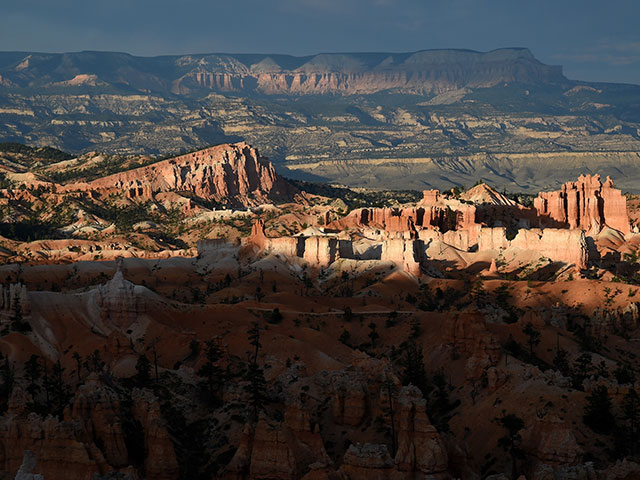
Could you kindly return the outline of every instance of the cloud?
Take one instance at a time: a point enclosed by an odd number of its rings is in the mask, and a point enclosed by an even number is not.
[[[595,45],[580,52],[574,52],[554,55],[553,59],[569,61],[580,63],[598,63],[616,66],[623,66],[632,65],[640,62],[640,41],[632,40],[624,40],[609,38],[601,40]]]

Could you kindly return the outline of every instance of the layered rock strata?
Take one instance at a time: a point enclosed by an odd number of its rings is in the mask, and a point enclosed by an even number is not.
[[[589,254],[584,231],[576,229],[572,230],[551,228],[541,229],[536,228],[528,229],[520,229],[515,237],[511,241],[507,237],[506,228],[502,227],[482,228],[478,239],[478,250],[482,251],[493,250],[505,250],[511,248],[534,251],[543,257],[547,257],[553,260],[573,264],[578,268],[583,269],[587,268]]]
[[[559,191],[547,192],[541,192],[533,202],[539,216],[555,221],[560,225],[574,229],[581,229],[592,234],[597,234],[606,226],[613,228],[626,235],[630,232],[629,220],[626,207],[626,199],[620,190],[616,189],[612,180],[608,177],[603,183],[598,175],[581,175],[576,182],[566,182]]]
[[[124,192],[127,197],[133,199],[151,199],[155,194],[167,192],[188,192],[194,196],[205,200],[244,206],[259,204],[271,200],[285,200],[290,198],[296,190],[276,173],[274,166],[260,156],[257,150],[244,143],[220,145],[155,163],[147,166],[104,177],[88,183],[76,183],[63,186],[64,191],[82,191],[101,192],[106,194]]]

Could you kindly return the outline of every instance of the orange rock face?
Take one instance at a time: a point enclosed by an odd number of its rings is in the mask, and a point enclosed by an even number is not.
[[[86,384],[79,387],[75,395],[70,417],[84,423],[85,428],[92,440],[101,442],[104,447],[104,455],[107,462],[112,466],[121,467],[128,465],[128,454],[124,440],[124,435],[120,419],[120,405],[116,394],[99,383],[96,377],[87,379]]]
[[[446,471],[448,464],[447,452],[439,434],[428,418],[426,410],[426,402],[418,388],[413,386],[403,387],[398,399],[398,448],[395,458],[395,462],[397,470],[426,474],[432,474]]]
[[[240,445],[233,458],[225,470],[224,478],[230,479],[241,478],[255,478],[292,479],[300,478],[303,472],[309,469],[310,465],[319,465],[328,466],[333,463],[326,453],[320,434],[312,430],[308,412],[302,404],[295,404],[287,405],[283,422],[272,422],[262,415],[255,426],[246,425]]]
[[[398,265],[402,266],[403,270],[408,272],[418,277],[421,272],[421,262],[424,250],[424,243],[420,240],[408,240],[401,238],[391,238],[383,242],[382,249],[381,260],[386,261],[391,261]]]
[[[150,199],[155,193],[177,191],[187,191],[202,199],[245,206],[261,203],[269,199],[286,199],[294,193],[294,189],[276,173],[272,164],[261,158],[255,149],[244,143],[220,145],[155,163],[151,165],[101,178],[89,183],[67,185],[62,188],[67,191],[125,192],[129,198]]]
[[[145,438],[145,449],[147,453],[145,463],[146,479],[151,480],[171,480],[179,477],[179,469],[173,445],[168,433],[165,421],[160,411],[160,405],[153,395],[147,392],[135,389],[133,393],[133,414],[143,427]]]
[[[547,257],[553,260],[574,264],[578,269],[586,269],[588,260],[588,251],[585,234],[582,230],[550,228],[542,229],[535,228],[531,229],[520,229],[513,240],[508,240],[506,236],[506,230],[503,226],[495,228],[481,228],[477,246],[480,251],[491,250],[503,250],[513,247],[518,249],[536,251],[541,257]]]
[[[539,216],[552,220],[563,226],[571,228],[579,228],[587,232],[598,233],[605,225],[617,230],[626,235],[630,232],[629,221],[626,208],[626,199],[620,190],[614,188],[613,182],[609,177],[602,183],[599,175],[581,175],[576,182],[565,183],[559,191],[549,192],[541,192],[533,202]]]

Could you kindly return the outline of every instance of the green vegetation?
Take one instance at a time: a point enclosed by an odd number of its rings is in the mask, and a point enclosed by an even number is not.
[[[587,402],[584,409],[583,422],[596,433],[605,434],[611,433],[615,427],[615,419],[612,413],[612,403],[607,389],[604,385],[599,385],[593,390],[591,394],[586,397]]]
[[[75,158],[71,154],[49,147],[32,147],[20,143],[8,142],[0,142],[0,152],[3,152],[19,154],[25,157],[20,159],[20,163],[28,167],[34,166],[38,160],[42,161],[43,159],[45,164],[68,160]]]
[[[498,445],[510,456],[512,468],[511,478],[518,478],[518,462],[524,458],[524,452],[521,447],[522,437],[520,433],[524,427],[524,421],[519,417],[512,413],[508,414],[503,410],[502,415],[493,420],[504,429],[504,435],[498,441]]]
[[[415,203],[422,199],[422,192],[411,190],[394,190],[390,191],[380,190],[355,189],[323,183],[314,183],[295,180],[288,180],[300,189],[312,194],[342,200],[350,210],[365,207],[391,207],[406,203]]]

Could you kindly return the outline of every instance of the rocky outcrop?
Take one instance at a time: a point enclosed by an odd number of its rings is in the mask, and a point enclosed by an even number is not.
[[[35,454],[31,450],[24,451],[23,462],[15,476],[15,480],[44,480],[44,477],[42,475],[34,473],[36,467],[37,461]]]
[[[389,453],[387,446],[383,444],[375,444],[365,443],[364,445],[356,444],[350,445],[343,458],[343,463],[339,471],[348,479],[353,480],[366,478],[372,480],[387,480],[394,471],[394,462]]]
[[[540,218],[554,221],[563,226],[567,226],[572,229],[579,228],[593,235],[599,233],[606,225],[626,235],[630,232],[629,220],[626,207],[626,198],[621,191],[615,188],[612,180],[608,176],[605,182],[601,182],[599,175],[581,175],[576,182],[566,182],[559,191],[549,192],[541,192],[533,202]]]
[[[363,208],[355,210],[345,217],[327,225],[327,230],[364,229],[374,229],[383,231],[387,233],[402,233],[408,238],[416,238],[422,230],[434,230],[444,234],[450,231],[464,230],[470,232],[479,227],[475,220],[476,209],[474,205],[463,203],[457,200],[444,199],[434,190],[424,191],[424,199],[415,207],[393,208]]]
[[[397,401],[397,431],[398,445],[395,460],[396,467],[399,471],[426,474],[432,474],[445,472],[448,464],[447,452],[438,432],[429,420],[426,410],[426,401],[417,387],[409,386],[402,388]]]
[[[160,406],[153,394],[145,390],[135,389],[132,394],[133,404],[132,411],[135,418],[139,421],[143,428],[146,454],[145,463],[146,479],[151,480],[172,480],[179,477],[180,472],[173,444],[168,431],[166,422],[160,410]]]
[[[337,239],[324,236],[314,236],[310,237],[302,237],[304,242],[304,249],[303,258],[314,266],[325,268],[334,262],[338,257],[338,241]]]
[[[354,210],[345,217],[335,221],[327,225],[327,230],[335,230],[339,231],[356,228],[360,229],[364,228],[377,229],[390,233],[394,233],[415,232],[415,225],[422,225],[425,212],[425,208],[362,208]]]
[[[588,249],[584,231],[576,229],[562,229],[552,228],[540,229],[536,228],[530,229],[520,229],[517,234],[512,240],[508,240],[506,228],[501,227],[481,228],[478,240],[478,250],[482,251],[491,250],[505,250],[511,248],[534,251],[543,257],[547,257],[551,260],[573,264],[578,268],[586,269],[588,261]]]
[[[63,187],[64,191],[87,190],[105,193],[123,193],[131,199],[151,199],[153,195],[162,192],[189,192],[197,198],[237,206],[247,206],[275,200],[285,200],[291,198],[295,192],[294,188],[275,172],[274,166],[258,154],[257,150],[244,143],[220,145],[155,163],[147,166],[104,177],[87,184],[70,184]]]
[[[86,432],[81,422],[73,421],[61,421],[52,417],[43,418],[31,413],[28,417],[16,416],[6,417],[0,421],[0,470],[7,472],[17,472],[22,464],[24,452],[28,450],[33,451],[38,460],[37,471],[47,478],[72,478],[80,480],[90,480],[95,473],[104,474],[110,469],[101,451],[93,442],[87,441]]]
[[[620,334],[624,332],[630,332],[638,329],[640,318],[640,310],[637,303],[633,302],[624,307],[618,308],[604,308],[599,307],[594,310],[590,321],[585,326],[588,334],[598,337],[609,334]]]
[[[325,450],[323,441],[319,433],[311,428],[311,423],[308,412],[304,404],[298,402],[286,405],[284,420],[280,422],[272,421],[262,414],[254,427],[246,424],[240,444],[234,456],[226,468],[223,477],[227,479],[254,478],[264,478],[290,480],[299,478],[314,465],[320,470],[332,466],[332,462]]]
[[[555,467],[562,465],[575,465],[581,459],[582,451],[570,427],[556,416],[552,415],[547,415],[542,418],[536,417],[536,422],[523,433],[523,444],[527,453],[541,463]]]
[[[125,279],[121,269],[118,268],[112,279],[106,283],[97,287],[95,294],[95,302],[100,312],[100,322],[109,329],[115,327],[121,329],[126,329],[133,323],[145,312],[146,304],[141,294],[140,287]]]
[[[382,246],[381,261],[390,261],[400,266],[405,271],[415,276],[420,276],[421,272],[421,263],[424,257],[424,243],[420,240],[409,240],[402,238],[389,238],[383,242]]]
[[[505,207],[512,207],[518,205],[515,201],[498,192],[487,184],[483,183],[479,183],[479,184],[460,194],[461,199],[472,202],[475,204],[487,204]]]
[[[107,388],[99,381],[96,374],[92,374],[85,380],[85,384],[80,386],[75,393],[73,405],[70,412],[67,412],[67,418],[82,423],[90,440],[94,443],[100,444],[106,461],[113,467],[122,467],[128,465],[128,453],[125,444],[121,418],[120,403],[117,395],[114,391]]]
[[[13,283],[6,285],[0,285],[0,310],[4,313],[10,315],[14,315],[19,308],[21,315],[27,315],[30,311],[30,306],[27,289],[25,285],[18,283]]]
[[[502,353],[502,348],[498,340],[487,328],[486,322],[482,315],[477,313],[458,313],[447,325],[443,335],[443,343],[450,345],[456,355],[467,357],[466,368],[466,375],[469,380],[477,380],[481,375],[497,365]]]
[[[344,376],[336,376],[333,380],[332,411],[334,422],[339,425],[359,426],[364,420],[368,410],[367,397],[364,386],[359,383],[358,379],[353,377],[349,372],[344,372]]]

